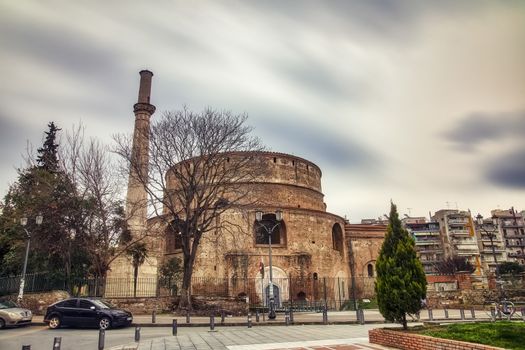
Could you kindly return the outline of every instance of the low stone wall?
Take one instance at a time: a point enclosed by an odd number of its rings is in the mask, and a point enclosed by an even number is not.
[[[191,314],[195,316],[208,316],[214,313],[219,314],[222,309],[228,314],[235,315],[243,315],[247,313],[248,309],[248,305],[244,299],[234,298],[229,298],[213,297],[208,298],[204,297],[192,297],[193,306],[193,310]],[[158,312],[176,312],[176,307],[178,303],[178,298],[170,297],[149,297],[145,298],[105,298],[111,303],[116,306],[130,311],[136,314],[150,314],[154,309]],[[181,312],[185,315],[185,310]]]
[[[212,297],[192,297],[194,311],[193,309],[192,315],[199,316],[208,316],[213,313],[220,314],[222,309],[228,314],[237,316],[242,315],[246,315],[248,311],[248,305],[244,298]],[[178,303],[178,298],[168,297],[148,297],[126,298],[103,298],[117,307],[128,310],[135,314],[151,314],[155,309],[158,313],[165,312],[174,312]],[[44,315],[47,307],[55,302],[69,298],[71,296],[65,291],[58,290],[44,293],[25,293],[21,306],[30,310],[36,315]],[[16,301],[17,295],[11,295],[4,298]]]
[[[460,341],[438,338],[411,333],[393,330],[383,329],[374,329],[369,331],[369,339],[370,343],[378,344],[384,346],[391,347],[399,349],[416,350],[454,349],[455,350],[503,350],[503,348],[495,347],[484,345]]]
[[[69,293],[64,291],[58,290],[42,293],[24,293],[23,299],[20,305],[25,308],[31,310],[34,315],[44,315],[46,310],[48,306],[58,301],[66,299],[70,297]],[[6,298],[16,302],[17,298],[17,295],[11,295],[6,297]]]
[[[173,297],[139,297],[135,298],[103,298],[117,307],[127,310],[135,314],[151,314],[154,310],[157,312],[168,312],[172,311],[174,302],[173,301]]]

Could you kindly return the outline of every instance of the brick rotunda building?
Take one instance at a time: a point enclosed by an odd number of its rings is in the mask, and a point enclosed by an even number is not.
[[[228,223],[215,232],[203,235],[195,262],[193,290],[214,288],[227,289],[230,296],[246,295],[255,303],[262,301],[268,292],[269,278],[269,235],[256,219],[256,210],[263,211],[262,222],[268,228],[275,226],[271,238],[273,282],[278,304],[283,301],[294,300],[316,300],[324,297],[325,287],[329,299],[348,299],[348,279],[350,272],[344,240],[345,219],[327,212],[321,188],[321,170],[314,163],[292,155],[270,152],[253,152],[250,157],[262,170],[257,178],[240,186],[249,195],[242,201],[250,204],[237,206],[224,212],[218,220]],[[163,251],[165,259],[182,254],[176,232],[166,228]],[[282,210],[282,220],[278,223],[275,212]]]
[[[383,241],[380,233],[373,237],[361,235],[357,226],[349,230],[348,223],[340,216],[327,212],[321,185],[322,171],[317,165],[305,159],[287,154],[272,152],[249,152],[250,159],[259,170],[254,178],[236,186],[248,195],[241,202],[225,211],[216,219],[222,224],[213,232],[206,232],[202,237],[197,253],[193,272],[192,295],[246,296],[252,304],[266,303],[270,286],[269,235],[261,226],[274,227],[271,237],[273,283],[277,306],[290,301],[314,301],[326,299],[340,305],[352,297],[353,290],[351,284],[356,283],[355,278],[362,277],[363,265],[374,264],[379,244],[368,246],[365,259],[355,259],[351,256],[360,256],[360,241]],[[128,186],[127,207],[133,207],[128,224],[133,235],[140,236],[146,234],[149,251],[147,260],[139,269],[139,278],[148,283],[140,283],[135,294],[142,296],[157,296],[162,287],[159,283],[159,267],[172,258],[182,256],[180,238],[167,223],[172,219],[165,215],[147,219],[147,204],[137,207],[135,203],[147,203],[146,194],[143,184],[135,180],[139,175],[146,176],[147,172],[150,118],[156,109],[150,103],[152,72],[140,71],[141,79],[138,102],[134,105],[135,119],[133,158],[141,166],[131,167]],[[120,257],[112,264],[106,288],[106,295],[120,296],[122,292],[122,281],[126,281],[126,295],[132,288],[133,269],[127,257]],[[177,190],[177,182],[171,178],[169,170],[166,176],[168,186],[167,193]],[[263,213],[261,222],[256,221],[256,210]],[[282,211],[282,220],[277,222],[276,211]],[[240,156],[234,153],[227,155],[233,157]],[[373,272],[366,275],[373,278]]]

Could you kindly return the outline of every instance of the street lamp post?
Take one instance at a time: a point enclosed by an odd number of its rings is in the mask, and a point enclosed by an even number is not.
[[[272,263],[272,244],[271,237],[274,229],[278,227],[282,220],[282,210],[276,210],[275,214],[277,223],[272,226],[266,226],[263,222],[263,215],[262,211],[258,210],[256,212],[256,220],[260,227],[264,229],[268,235],[269,247],[269,308],[268,319],[276,319],[273,282]]]
[[[496,266],[495,270],[496,282],[499,288],[499,282],[498,284],[499,276],[499,267],[496,255],[495,248],[493,241],[496,236],[496,232],[497,220],[494,216],[492,219],[493,229],[492,231],[488,231],[484,226],[484,222],[483,217],[480,213],[476,217],[477,223],[480,230],[484,232],[488,237],[491,243],[491,248],[494,261]]]
[[[24,262],[22,276],[21,276],[19,292],[17,299],[18,303],[19,301],[20,303],[23,298],[23,294],[25,285],[25,278],[27,266],[29,252],[31,236],[29,232],[25,227],[27,225],[28,219],[24,217],[20,219],[20,222],[26,234],[27,238],[27,242]],[[42,224],[43,219],[43,215],[37,215],[35,219],[36,224],[38,225]]]

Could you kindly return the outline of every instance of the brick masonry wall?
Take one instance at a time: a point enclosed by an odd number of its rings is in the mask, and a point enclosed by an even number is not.
[[[120,308],[128,310],[135,314],[150,314],[155,310],[158,312],[173,312],[178,300],[172,297],[153,297],[149,298],[109,298],[105,300]],[[214,312],[218,314],[220,310],[225,310],[227,314],[238,315],[243,315],[248,313],[248,306],[244,299],[213,297],[215,298],[193,297],[194,309],[191,315],[196,315],[207,316]]]
[[[393,330],[383,329],[374,329],[369,331],[369,339],[370,343],[377,344],[384,346],[400,349],[421,350],[449,349],[460,350],[498,350],[503,348],[465,342],[438,338]]]

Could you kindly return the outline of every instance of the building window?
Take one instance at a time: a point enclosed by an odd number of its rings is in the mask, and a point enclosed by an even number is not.
[[[373,264],[369,263],[367,266],[368,277],[374,277],[374,268]]]
[[[172,221],[167,227],[165,232],[166,236],[166,253],[172,253],[178,250],[182,250],[182,240],[181,236],[180,231],[177,227],[176,221]]]
[[[341,227],[338,223],[335,223],[332,228],[332,239],[333,249],[338,251],[339,253],[343,254],[343,235]]]
[[[261,222],[254,221],[255,240],[255,244],[260,245],[269,245],[269,236],[268,231],[264,228],[270,229],[274,228],[271,234],[271,239],[272,245],[286,245],[286,226],[284,220],[277,222],[275,214],[271,213],[269,214],[263,214]]]

